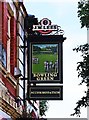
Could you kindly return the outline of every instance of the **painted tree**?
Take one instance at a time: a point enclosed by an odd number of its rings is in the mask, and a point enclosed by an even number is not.
[[[87,43],[88,44],[80,45],[79,47],[72,49],[77,52],[81,52],[83,54],[81,55],[83,59],[81,59],[83,60],[77,63],[78,65],[77,64],[78,77],[81,77],[81,81],[80,85],[84,84],[82,83],[86,84],[87,88],[88,88],[86,92],[85,90],[85,96],[84,96],[76,103],[77,105],[74,109],[75,112],[72,114],[70,115],[74,115],[72,116],[76,115],[80,117],[81,111],[81,107],[85,107],[89,106],[89,44]],[[87,29],[87,33],[89,33],[89,0],[80,0],[80,2],[78,2],[78,17],[80,18],[81,28],[86,27]],[[87,39],[89,43],[89,41],[88,34],[87,35]]]

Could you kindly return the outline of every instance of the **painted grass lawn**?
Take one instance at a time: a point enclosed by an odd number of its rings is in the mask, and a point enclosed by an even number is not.
[[[53,63],[57,60],[58,57],[57,54],[36,54],[32,57],[35,57],[39,59],[39,63],[37,64],[32,64],[32,72],[35,73],[44,73],[45,72],[44,67],[44,63],[45,61],[49,61],[49,63],[52,59]]]

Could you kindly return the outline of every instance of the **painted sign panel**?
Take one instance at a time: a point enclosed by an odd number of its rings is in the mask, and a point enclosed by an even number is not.
[[[59,79],[57,78],[58,76],[58,44],[32,44],[32,72],[33,78],[39,81],[42,80],[47,80],[45,79],[50,80]]]
[[[29,99],[34,100],[34,99],[39,100],[44,100],[42,99],[49,100],[63,100],[63,87],[61,86],[29,86],[29,96],[28,94]]]

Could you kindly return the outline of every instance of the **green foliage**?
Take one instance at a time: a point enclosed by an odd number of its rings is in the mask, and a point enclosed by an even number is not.
[[[48,109],[48,104],[47,100],[40,100],[40,104],[39,108],[40,110],[40,114],[41,116],[45,115],[46,117],[45,113]]]
[[[81,52],[83,54],[81,55],[83,59],[81,60],[83,61],[78,62],[77,65],[78,77],[81,77],[82,78],[81,81],[80,85],[82,85],[84,82],[88,88],[89,88],[89,45],[87,44],[83,44],[85,45],[80,45],[79,47],[72,49],[77,52]],[[85,27],[84,26],[88,28],[89,28],[89,0],[80,0],[80,2],[78,2],[78,17],[80,18],[81,28]],[[80,99],[82,100],[78,100],[76,108],[74,108],[74,111],[76,111],[72,114],[70,115],[74,115],[72,116],[76,115],[80,117],[81,111],[81,107],[85,107],[89,106],[89,89],[87,91],[85,91],[85,94],[87,94]]]
[[[77,51],[75,52],[77,52],[81,51],[82,53],[82,55],[81,55],[83,59],[83,60],[77,63],[78,64],[77,69],[78,73],[78,77],[81,77],[82,78],[82,82],[79,84],[86,83],[87,86],[89,86],[89,53],[88,55],[89,45],[87,44],[84,45],[80,45],[78,48],[72,49]]]
[[[26,16],[24,20],[24,23],[25,33],[26,31],[28,35],[41,35],[39,32],[35,31],[33,31],[33,25],[38,25],[39,23],[38,22],[38,18],[34,18],[36,17],[33,15],[29,15],[27,16]]]
[[[82,79],[80,85],[84,84],[83,83],[87,84],[85,85],[89,87],[89,52],[88,54],[89,50],[89,45],[87,44],[83,44],[85,45],[80,45],[79,47],[72,49],[77,52],[81,52],[83,54],[81,55],[83,59],[81,59],[83,60],[77,63],[78,64],[77,69],[78,73],[78,77],[81,77]],[[89,98],[89,89],[86,91],[85,92],[86,95],[81,98],[81,100],[80,100],[76,103],[77,105],[75,109],[74,107],[75,112],[72,114],[70,115],[74,115],[72,116],[76,115],[80,117],[81,111],[81,107],[85,107],[89,106],[89,100],[88,102]]]
[[[78,2],[78,17],[80,18],[81,28],[85,26],[86,27],[88,28],[89,26],[89,0],[80,0],[80,2]]]
[[[37,46],[34,46],[33,44],[33,52],[36,51],[41,51],[41,48]]]

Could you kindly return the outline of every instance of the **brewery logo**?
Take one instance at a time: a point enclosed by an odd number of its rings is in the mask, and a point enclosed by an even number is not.
[[[52,32],[53,31],[57,31],[58,29],[58,25],[52,25],[51,20],[50,20],[47,18],[42,18],[44,19],[40,20],[39,25],[33,25],[33,31],[37,31],[41,33],[42,34],[48,34]]]

